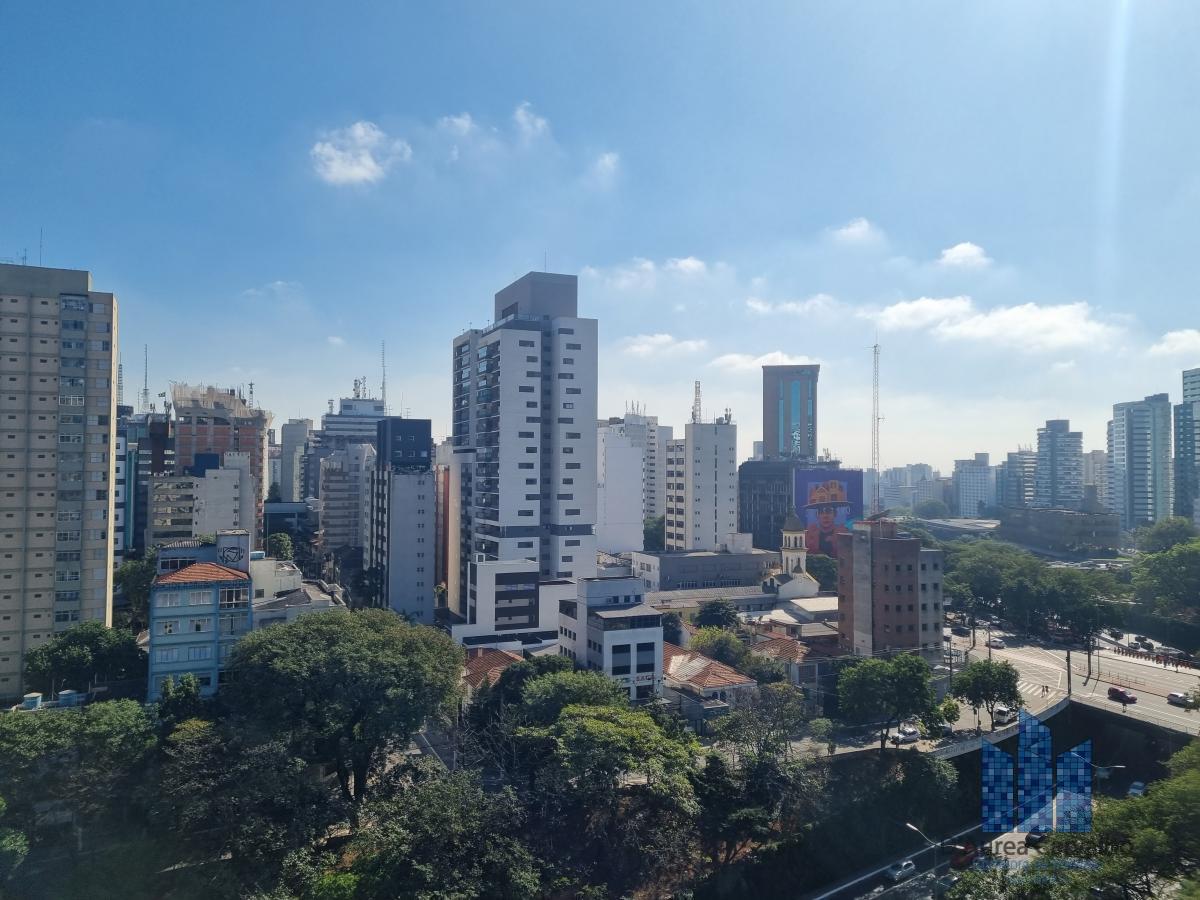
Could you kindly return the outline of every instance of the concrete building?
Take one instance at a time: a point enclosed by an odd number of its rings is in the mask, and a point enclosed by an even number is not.
[[[0,264],[0,369],[4,386],[0,396],[0,509],[0,681],[0,697],[20,697],[25,654],[77,622],[93,620],[111,624],[115,460],[116,378],[117,302],[111,293],[92,291],[90,272]]]
[[[256,526],[252,531],[256,546],[263,540],[261,528],[262,505],[265,501],[268,488],[267,478],[268,434],[272,420],[271,412],[250,406],[234,389],[219,389],[211,386],[197,387],[176,383],[171,390],[175,424],[175,475],[182,475],[194,466],[199,454],[215,454],[219,458],[229,451],[248,453],[253,492],[256,499]]]
[[[1155,394],[1142,400],[1115,404],[1107,431],[1109,500],[1112,510],[1118,514],[1123,529],[1131,530],[1142,525],[1155,523],[1170,516],[1173,508],[1171,439],[1172,435],[1172,408],[1167,394]]]
[[[766,460],[783,458],[806,459],[812,460],[818,457],[817,428],[817,385],[820,365],[784,365],[780,366],[763,366],[763,455]]]
[[[667,425],[660,425],[656,416],[646,416],[636,405],[633,411],[627,411],[623,417],[613,417],[599,423],[600,427],[609,426],[620,426],[622,431],[632,444],[643,451],[642,487],[643,491],[643,518],[664,517],[666,504],[666,443],[673,438],[673,428]]]
[[[995,471],[990,464],[989,453],[976,453],[972,459],[956,460],[954,465],[953,486],[955,501],[953,508],[957,515],[963,517],[973,517],[981,515],[983,510],[996,505],[996,486]]]
[[[495,295],[493,325],[465,332],[453,341],[453,437],[456,457],[470,461],[458,484],[463,515],[458,552],[459,576],[450,578],[460,592],[451,604],[464,609],[467,565],[476,558],[495,561],[535,558],[542,578],[589,577],[595,573],[596,482],[597,322],[578,316],[577,278],[569,275],[530,272]]]
[[[1174,406],[1174,496],[1173,505],[1174,515],[1187,518],[1200,525],[1200,367],[1182,372],[1183,402]]]
[[[728,412],[712,422],[690,422],[685,425],[685,437],[667,443],[667,502],[665,532],[665,545],[668,550],[716,550],[727,535],[737,531],[738,467],[736,426]]]
[[[333,401],[329,400],[329,412],[322,416],[321,427],[317,440],[320,446],[330,450],[343,449],[353,444],[367,443],[374,445],[377,438],[377,423],[387,416],[386,404],[383,400],[369,396],[365,379],[355,379],[353,397],[339,399],[337,412],[333,412]]]
[[[596,544],[599,550],[612,553],[643,549],[644,527],[644,485],[646,450],[636,446],[625,433],[623,425],[606,424],[597,428],[597,499]]]
[[[131,407],[118,407],[118,432],[124,439],[126,447],[125,536],[125,552],[138,557],[145,551],[145,537],[148,526],[149,495],[152,477],[170,475],[175,472],[174,440],[171,416],[166,412],[151,412],[134,413]]]
[[[278,594],[253,601],[253,629],[258,630],[277,624],[291,623],[300,617],[309,613],[326,611],[332,609],[345,609],[344,596],[341,587],[317,580],[304,580],[296,587]]]
[[[348,550],[362,550],[366,547],[370,509],[370,493],[369,474],[376,466],[376,452],[372,443],[350,443],[343,448],[335,450],[320,462],[321,480],[320,486],[322,542],[324,553],[341,553]]]
[[[1083,505],[1083,466],[1082,433],[1078,431],[1071,431],[1069,420],[1047,420],[1045,426],[1038,429],[1034,495],[1032,505],[1041,508],[1066,509],[1081,509]]]
[[[1107,452],[1103,450],[1093,450],[1083,453],[1083,482],[1086,496],[1089,488],[1094,488],[1095,497],[1098,504],[1105,509],[1111,508],[1108,493],[1108,469]]]
[[[631,553],[632,572],[642,583],[644,591],[650,592],[703,588],[759,586],[780,564],[780,552],[752,548],[749,535],[729,534],[717,549],[696,551],[638,552]]]
[[[872,656],[878,653],[897,650],[917,650],[928,658],[940,660],[942,651],[943,613],[943,551],[923,548],[919,539],[900,530],[893,520],[881,519],[856,522],[850,534],[838,534],[839,549],[838,631],[844,651],[857,656]]]
[[[378,452],[370,475],[371,515],[365,568],[378,571],[381,590],[380,603],[418,623],[432,625],[435,616],[437,478],[432,463],[433,452],[430,420],[389,418],[378,422]]]
[[[796,514],[795,489],[795,470],[804,464],[797,460],[753,460],[742,463],[738,469],[737,531],[751,535],[752,546],[765,550],[779,550],[781,546],[781,531],[788,517]]]
[[[565,579],[543,584],[542,590],[556,600],[560,611],[559,630],[559,652],[591,670],[603,672],[626,688],[631,701],[647,700],[659,695],[662,689],[663,645],[661,612],[644,603],[644,590],[640,578],[625,576],[603,576],[575,580]]]
[[[1004,462],[996,468],[996,493],[997,505],[1008,508],[1023,508],[1033,505],[1035,494],[1036,477],[1038,462],[1038,452],[1031,449],[1021,449],[1008,453]]]
[[[559,594],[548,588],[572,582],[567,578],[540,582],[539,563],[533,559],[489,560],[480,558],[468,562],[466,582],[466,603],[463,621],[452,624],[450,630],[452,638],[467,649],[482,648],[505,649],[517,652],[544,650],[555,646],[559,637]]]
[[[1004,508],[1000,510],[1000,522],[996,532],[1000,538],[1032,548],[1054,552],[1080,553],[1111,552],[1120,548],[1121,529],[1118,516],[1114,513],[1102,510],[1093,511],[1029,507],[1017,509]]]
[[[166,475],[150,476],[147,491],[146,529],[143,544],[151,549],[171,541],[215,534],[219,531],[243,529],[254,533],[257,527],[257,487],[253,478],[249,453],[225,453],[221,467],[207,468],[212,459],[210,454],[200,454],[201,462],[193,468],[191,473],[180,476]]]
[[[302,461],[311,437],[313,424],[311,419],[295,418],[283,424],[280,429],[280,501],[285,502],[298,502],[304,500]]]

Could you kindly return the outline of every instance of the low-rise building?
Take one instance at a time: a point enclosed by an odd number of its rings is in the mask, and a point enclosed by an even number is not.
[[[478,560],[468,563],[466,601],[463,615],[450,622],[450,632],[453,640],[467,648],[486,647],[523,652],[553,647],[558,640],[559,612],[557,597],[539,584],[540,570],[536,560],[518,559],[514,560]],[[570,581],[561,579],[545,583],[551,585]]]
[[[730,709],[751,701],[757,692],[757,682],[729,666],[694,651],[664,641],[663,661],[664,698],[680,712],[693,728],[702,733],[706,731],[708,722],[728,713]]]
[[[1039,550],[1055,552],[1115,552],[1121,545],[1120,519],[1117,514],[1106,510],[1087,511],[1070,509],[1032,508],[1001,508],[997,533],[1001,538]]]
[[[322,581],[301,581],[297,587],[277,594],[253,601],[253,628],[257,630],[276,624],[293,622],[302,615],[333,609],[344,609],[345,605],[342,588]]]
[[[463,681],[466,692],[465,700],[469,703],[485,683],[495,686],[504,671],[512,665],[523,660],[523,655],[506,650],[484,648],[470,652],[464,668]]]
[[[631,554],[632,570],[641,579],[645,590],[649,592],[686,589],[759,586],[771,572],[780,567],[780,553],[757,549],[751,546],[749,535],[731,534],[726,537],[717,550],[672,551],[658,552],[635,552]]]

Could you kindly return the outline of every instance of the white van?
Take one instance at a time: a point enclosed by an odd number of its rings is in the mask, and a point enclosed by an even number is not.
[[[1018,710],[1003,705],[999,705],[994,708],[993,721],[996,726],[1006,725],[1018,720]]]

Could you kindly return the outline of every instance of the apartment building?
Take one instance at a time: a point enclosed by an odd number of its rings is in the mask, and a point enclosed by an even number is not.
[[[685,424],[685,437],[667,442],[667,501],[665,531],[665,548],[673,551],[694,550],[717,550],[727,535],[738,532],[738,498],[737,428],[727,413],[711,422],[694,421]]]
[[[1170,516],[1173,508],[1172,478],[1172,407],[1166,393],[1148,396],[1142,400],[1115,404],[1107,429],[1108,491],[1110,508],[1119,515],[1122,529],[1129,530],[1147,524],[1152,524]]]
[[[1083,505],[1083,467],[1082,432],[1070,430],[1069,420],[1048,420],[1043,428],[1038,428],[1034,494],[1031,505],[1040,508],[1067,509],[1081,509]]]

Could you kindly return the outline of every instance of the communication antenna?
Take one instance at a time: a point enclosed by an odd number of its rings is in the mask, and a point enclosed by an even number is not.
[[[43,265],[43,234],[44,230],[42,226],[39,226],[39,235],[38,258],[38,263],[39,267]]]
[[[872,514],[877,516],[881,511],[880,444],[880,398],[879,379],[880,345],[876,343],[872,346],[873,360],[872,422],[871,431],[871,467],[874,472],[873,483]]]
[[[700,423],[702,419],[701,392],[701,384],[699,380],[694,381],[694,397],[691,418],[692,423]]]
[[[381,340],[381,399],[384,407],[385,415],[388,411],[387,407],[386,348],[386,342]]]
[[[117,386],[116,390],[117,394],[117,399],[116,401],[118,405],[123,405],[124,381],[123,362],[119,360],[117,372]]]
[[[140,411],[145,413],[150,411],[150,394],[148,384],[148,344],[144,344],[144,371],[143,388],[141,392],[140,405]]]
[[[254,409],[254,383],[249,381],[249,391],[247,404],[249,408]]]

